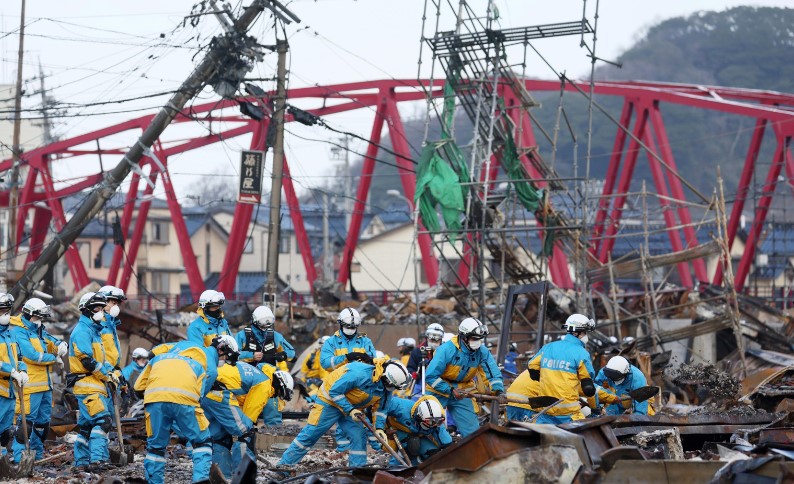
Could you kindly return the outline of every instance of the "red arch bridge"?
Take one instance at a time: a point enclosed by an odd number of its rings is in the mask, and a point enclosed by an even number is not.
[[[640,153],[650,149],[647,157],[657,193],[661,196],[671,246],[675,251],[698,244],[687,204],[664,201],[686,199],[664,123],[662,105],[673,104],[752,118],[755,123],[728,224],[728,239],[733,244],[766,131],[774,133],[775,149],[755,211],[752,224],[736,276],[737,289],[742,289],[754,258],[756,245],[779,180],[785,178],[794,191],[794,162],[789,148],[794,130],[794,95],[747,89],[638,82],[599,82],[594,85],[594,93],[623,99],[623,105],[615,140],[593,229],[592,256],[606,263],[612,250]],[[414,200],[415,181],[409,148],[398,110],[398,103],[425,99],[427,91],[433,96],[442,96],[443,81],[411,80],[384,80],[290,89],[287,98],[315,105],[304,110],[321,117],[359,109],[376,110],[358,187],[338,280],[347,283],[349,262],[355,250],[384,126],[387,125],[405,198]],[[29,167],[20,192],[16,223],[21,228],[32,211],[32,223],[26,265],[39,256],[51,222],[59,231],[66,222],[62,198],[94,186],[104,176],[100,171],[56,190],[53,163],[84,163],[86,156],[125,154],[127,147],[101,148],[101,140],[125,134],[133,141],[155,115],[145,115],[125,122],[43,146],[25,153],[21,162]],[[168,157],[239,136],[253,133],[251,149],[264,150],[269,119],[255,121],[226,109],[239,106],[234,99],[195,105],[176,116],[174,123],[225,122],[226,130],[175,142],[156,142],[151,156],[142,158],[141,165],[151,165],[143,195],[151,195],[157,182],[163,185],[194,299],[204,287],[175,191],[168,173]],[[236,206],[218,290],[232,293],[254,205],[241,203]],[[515,134],[524,169],[540,188],[547,184],[527,157],[536,143],[530,119],[510,90],[499,91],[516,126],[524,126]],[[310,284],[318,277],[288,164],[285,158],[283,189]],[[719,269],[710,282],[702,259],[678,265],[681,283],[691,288],[695,282],[720,284],[723,279]],[[129,261],[135,261],[152,198],[144,196],[138,205],[138,212],[127,249]],[[107,282],[127,290],[133,268],[129,264],[122,265],[122,247],[116,245]],[[549,263],[552,280],[561,287],[573,287],[565,252],[557,246]],[[120,223],[124,235],[130,232],[141,175],[133,171]],[[430,235],[420,234],[419,245],[427,281],[434,285],[438,278],[438,262],[433,253]],[[74,243],[64,254],[75,287],[84,287],[90,280]],[[560,91],[560,81],[525,80],[529,92]],[[564,87],[567,91],[589,90],[588,84],[567,82]],[[9,206],[9,192],[0,192],[0,203]],[[0,172],[11,169],[12,160],[0,162]],[[24,235],[17,231],[17,249]],[[296,121],[290,113],[285,121]]]

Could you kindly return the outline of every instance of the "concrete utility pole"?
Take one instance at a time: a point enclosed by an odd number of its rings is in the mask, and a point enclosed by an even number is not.
[[[288,49],[288,44],[286,40],[277,40],[276,49],[278,54],[277,71],[277,94],[275,98],[275,110],[273,119],[275,123],[276,135],[275,139],[270,200],[270,211],[268,233],[268,252],[265,290],[263,296],[263,303],[271,308],[275,314],[278,277],[278,266],[280,231],[280,214],[284,153],[284,118],[286,107],[286,56]]]
[[[335,146],[330,149],[336,158],[344,161],[343,183],[344,189],[344,203],[342,204],[345,214],[345,230],[349,230],[353,206],[352,181],[350,169],[350,135],[346,135],[340,139],[342,147]]]
[[[21,108],[24,44],[25,12],[26,0],[21,0],[21,6],[17,74],[15,100],[15,118],[13,130],[12,151],[12,170],[10,182],[9,207],[7,225],[7,249],[4,255],[5,263],[5,271],[3,289],[5,290],[10,283],[10,273],[13,268],[16,251],[16,236],[17,232],[16,221],[18,201],[18,191],[20,154]]]
[[[253,1],[233,24],[233,31],[215,38],[209,51],[199,64],[154,118],[140,137],[125,154],[120,163],[110,171],[106,172],[104,178],[80,206],[63,228],[50,242],[36,261],[29,266],[11,292],[15,298],[15,309],[19,308],[30,295],[48,271],[52,269],[65,252],[81,233],[93,217],[101,210],[133,168],[139,168],[138,163],[142,156],[150,151],[152,145],[174,118],[195,95],[220,71],[225,68],[225,62],[239,57],[238,52],[231,52],[244,40],[245,33],[264,8],[274,8],[272,2],[262,1]]]
[[[333,267],[332,263],[333,259],[330,242],[329,215],[330,210],[328,193],[324,191],[323,194],[323,266],[323,279],[325,282],[329,282],[333,280]]]

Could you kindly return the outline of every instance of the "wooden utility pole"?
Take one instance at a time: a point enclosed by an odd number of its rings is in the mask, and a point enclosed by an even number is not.
[[[271,307],[275,314],[278,283],[278,266],[280,231],[280,218],[281,196],[284,156],[284,119],[286,107],[286,56],[288,49],[288,44],[286,40],[277,40],[276,47],[278,56],[277,67],[277,94],[275,100],[275,110],[273,119],[275,123],[276,135],[275,139],[270,200],[270,210],[268,232],[268,252],[265,290],[263,296],[264,304]]]
[[[4,256],[5,262],[5,269],[6,288],[10,281],[10,272],[13,268],[14,254],[16,254],[16,238],[17,232],[16,221],[18,201],[18,191],[20,154],[21,108],[24,44],[25,12],[26,0],[21,0],[20,26],[15,101],[15,118],[13,130],[12,151],[12,168],[10,184],[7,239],[7,250]]]
[[[11,292],[16,299],[15,310],[28,298],[41,280],[55,265],[88,224],[101,210],[133,168],[139,168],[138,163],[142,156],[150,151],[151,147],[174,118],[203,88],[210,81],[221,71],[225,69],[228,62],[237,60],[240,54],[232,49],[236,49],[251,25],[265,8],[271,9],[280,19],[284,15],[277,9],[281,9],[291,17],[295,17],[276,3],[265,1],[255,1],[243,11],[239,18],[232,22],[233,30],[226,34],[215,37],[207,54],[152,120],[143,133],[114,168],[106,172],[103,179],[85,199],[59,233],[55,235],[36,261],[28,267]]]

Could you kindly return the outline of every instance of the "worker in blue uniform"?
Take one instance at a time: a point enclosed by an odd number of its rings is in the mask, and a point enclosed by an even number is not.
[[[135,383],[135,391],[143,393],[147,439],[147,454],[144,461],[145,478],[149,484],[162,484],[164,480],[167,446],[170,441],[172,429],[179,437],[187,439],[192,448],[193,473],[192,482],[208,482],[212,458],[212,447],[208,421],[200,404],[201,399],[213,388],[218,366],[237,353],[236,339],[228,335],[220,335],[215,337],[208,347],[198,348],[204,355],[203,361],[185,356],[185,347],[176,348],[154,357]],[[211,373],[206,370],[211,367],[215,370]]]
[[[52,390],[51,369],[56,365],[63,367],[62,357],[68,353],[68,344],[49,334],[44,327],[44,320],[50,316],[50,307],[38,298],[31,298],[23,305],[21,316],[10,316],[10,330],[17,344],[22,360],[27,366],[29,380],[23,389],[24,410],[17,405],[16,412],[20,417],[17,424],[20,429],[21,417],[25,415],[30,436],[29,442],[30,448],[36,452],[36,458],[41,459],[44,455],[44,441],[49,433],[52,405]],[[12,445],[15,462],[19,461],[25,448],[20,430]]]
[[[476,318],[466,318],[459,325],[458,334],[437,349],[427,369],[426,383],[428,391],[435,396],[454,418],[458,431],[463,437],[472,433],[479,427],[476,404],[472,398],[465,398],[461,393],[476,391],[478,383],[482,388],[489,387],[494,396],[504,394],[504,385],[501,373],[493,357],[483,343],[488,333],[487,327]]]
[[[201,344],[207,348],[218,335],[232,335],[228,323],[224,317],[222,307],[225,302],[225,297],[223,293],[212,290],[206,290],[200,295],[197,312],[198,317],[188,325],[187,335],[187,339],[194,342]]]
[[[407,388],[412,382],[407,370],[400,362],[384,359],[374,359],[373,364],[361,362],[352,362],[337,369],[326,377],[318,393],[316,402],[312,408],[306,425],[282,456],[279,465],[289,465],[297,463],[316,442],[336,423],[351,440],[348,460],[349,466],[356,467],[366,465],[366,432],[359,419],[366,418],[364,413],[367,409],[382,410],[386,396],[394,390]]]
[[[598,391],[599,404],[606,404],[605,413],[609,415],[621,415],[630,407],[635,415],[654,415],[655,413],[647,400],[642,402],[637,402],[628,397],[631,392],[647,385],[646,377],[639,368],[633,365],[623,356],[614,356],[608,361],[606,366],[599,371],[594,382],[605,391]]]
[[[4,459],[7,454],[6,448],[11,440],[13,433],[12,429],[15,412],[15,406],[18,393],[17,386],[23,386],[29,382],[26,364],[20,360],[18,345],[13,336],[9,327],[14,300],[12,295],[5,293],[0,293],[0,450]]]
[[[549,409],[537,419],[535,423],[558,424],[584,419],[579,396],[592,397],[597,393],[593,379],[595,374],[590,356],[585,347],[588,340],[588,333],[595,328],[595,322],[583,314],[572,314],[565,322],[566,335],[562,339],[545,344],[528,363],[529,376],[534,380],[541,382],[538,390],[540,394],[556,397],[562,401]]]
[[[144,369],[148,363],[149,359],[148,354],[150,353],[145,348],[139,347],[134,349],[131,355],[131,362],[121,370],[122,375],[130,386],[134,386],[134,383],[138,376]]]
[[[93,464],[109,463],[108,434],[112,427],[112,397],[113,385],[118,385],[119,381],[113,367],[106,357],[101,333],[105,316],[104,311],[107,301],[104,295],[90,292],[83,295],[77,305],[82,314],[70,336],[69,353],[69,365],[71,372],[67,377],[67,386],[72,387],[79,406],[78,423],[79,432],[74,444],[74,467],[83,467]]]
[[[397,451],[397,446],[392,443],[397,438],[411,459],[411,463],[415,465],[452,443],[452,439],[445,425],[445,412],[441,404],[435,396],[425,395],[415,401],[396,397],[387,399],[384,409],[376,413],[376,431],[382,439],[387,440],[393,449]],[[399,465],[396,459],[392,457],[389,465]],[[390,432],[394,433],[392,437],[387,437]]]
[[[371,340],[364,334],[359,333],[359,328],[362,322],[361,316],[355,308],[346,308],[339,312],[337,320],[340,329],[333,334],[322,346],[320,361],[323,368],[329,373],[353,361],[360,361],[371,364],[376,354],[376,350]],[[351,443],[350,437],[345,434],[342,428],[338,426],[335,433],[335,439],[337,443],[337,451],[346,451]]]
[[[275,317],[272,311],[267,306],[259,306],[253,311],[251,324],[236,334],[236,338],[241,351],[239,360],[255,366],[265,363],[285,372],[289,371],[287,363],[295,360],[295,350],[280,333],[275,331]],[[271,426],[282,424],[281,413],[278,409],[277,400],[272,398],[266,404],[262,417],[266,425]]]
[[[287,372],[275,369],[269,375],[244,362],[239,362],[235,365],[224,365],[219,368],[215,387],[202,399],[201,404],[210,423],[209,429],[212,437],[213,447],[213,462],[217,464],[227,479],[231,479],[233,469],[237,468],[244,452],[248,453],[252,459],[256,461],[255,436],[255,424],[265,405],[269,400],[279,398],[290,400],[294,386],[292,376]]]

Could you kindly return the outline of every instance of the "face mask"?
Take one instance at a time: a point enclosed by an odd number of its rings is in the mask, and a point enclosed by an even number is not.
[[[587,334],[583,335],[585,336],[580,337],[580,342],[581,340],[583,344],[587,344],[589,342],[589,338]]]
[[[218,364],[218,368],[223,367],[226,363],[226,361],[224,360],[219,360]]]
[[[438,348],[440,345],[440,343],[436,342],[428,342],[428,346],[432,349],[434,350]]]
[[[95,312],[92,316],[92,319],[97,322],[99,322],[103,320],[104,318],[104,311],[100,311],[96,313]]]
[[[113,317],[118,317],[118,316],[120,313],[120,308],[121,307],[113,305],[108,312],[109,315]]]
[[[469,340],[468,345],[472,351],[476,351],[480,348],[482,344],[482,340]]]
[[[617,385],[621,384],[625,379],[626,378],[623,378],[619,380],[615,380],[614,383]]]
[[[37,319],[35,320],[31,320],[31,323],[35,325],[38,329],[40,327],[42,323],[41,320]]]
[[[5,326],[9,325],[10,321],[10,314],[3,314],[5,315],[0,315],[0,325]]]
[[[217,319],[221,316],[221,312],[222,312],[220,308],[213,310],[212,311],[208,310],[205,311],[205,313],[209,316]]]
[[[352,336],[356,334],[357,332],[357,328],[350,328],[344,327],[343,326],[342,331],[346,336]]]

